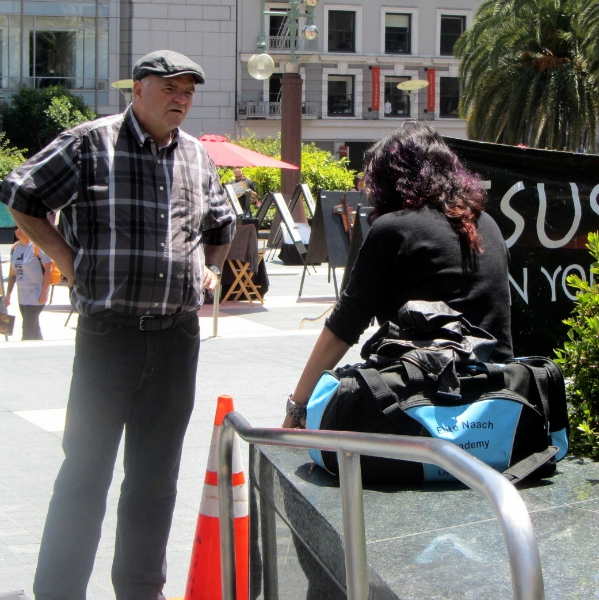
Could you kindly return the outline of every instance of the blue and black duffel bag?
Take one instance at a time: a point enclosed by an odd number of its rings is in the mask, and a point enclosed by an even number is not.
[[[307,428],[432,437],[453,442],[505,475],[516,484],[527,476],[546,477],[555,472],[556,464],[568,451],[568,420],[564,380],[559,367],[550,359],[539,357],[516,358],[501,364],[487,362],[496,341],[486,332],[469,324],[460,314],[441,302],[409,302],[399,310],[399,325],[387,323],[364,345],[361,355],[366,362],[323,373],[308,404]],[[366,456],[361,457],[363,482],[374,484],[393,484],[410,482],[454,480],[451,475],[434,465]],[[310,449],[311,458],[330,473],[338,474],[337,457],[335,453]]]

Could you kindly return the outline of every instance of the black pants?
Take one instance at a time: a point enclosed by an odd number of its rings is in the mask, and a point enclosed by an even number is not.
[[[63,441],[65,459],[56,481],[43,535],[34,586],[35,600],[83,600],[92,570],[106,507],[107,494],[122,433],[125,427],[124,469],[125,475],[121,488],[112,576],[117,600],[155,600],[164,598],[161,591],[166,579],[166,547],[172,519],[183,439],[193,407],[200,336],[198,317],[169,329],[153,332],[117,326],[100,320],[80,317],[77,331],[75,359]]]
[[[19,304],[20,311],[22,316],[22,340],[43,340],[43,338],[40,327],[39,318],[41,313],[44,308],[44,305],[23,305]]]

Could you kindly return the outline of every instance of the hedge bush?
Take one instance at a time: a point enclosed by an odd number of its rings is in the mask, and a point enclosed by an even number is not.
[[[567,390],[569,406],[570,434],[571,452],[575,455],[599,459],[599,285],[593,278],[599,274],[599,233],[590,232],[588,236],[588,242],[586,246],[595,262],[591,267],[591,282],[587,281],[574,274],[567,277],[567,284],[576,289],[576,300],[571,316],[563,321],[569,328],[563,347],[555,350],[556,362],[560,365],[567,380]]]

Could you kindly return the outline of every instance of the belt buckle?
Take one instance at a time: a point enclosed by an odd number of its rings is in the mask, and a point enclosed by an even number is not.
[[[151,331],[156,329],[150,325],[152,322],[156,321],[156,319],[153,315],[145,315],[141,317],[140,318],[139,325],[139,329],[142,331]]]

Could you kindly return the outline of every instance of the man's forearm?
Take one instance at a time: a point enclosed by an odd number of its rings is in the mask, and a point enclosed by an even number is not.
[[[46,218],[41,218],[33,217],[9,208],[11,215],[20,229],[38,246],[49,256],[55,261],[59,269],[66,278],[69,286],[73,285],[75,281],[75,277],[72,250],[58,231]]]
[[[225,261],[228,255],[231,243],[223,245],[212,245],[206,244],[204,245],[205,261],[205,265],[216,265],[222,270]]]

